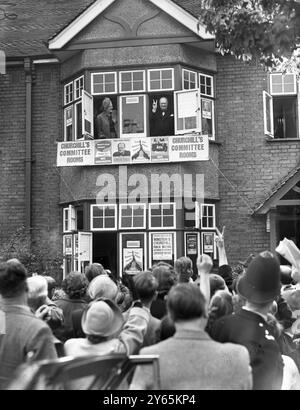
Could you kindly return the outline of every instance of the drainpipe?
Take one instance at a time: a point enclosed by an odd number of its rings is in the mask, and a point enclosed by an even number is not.
[[[32,77],[31,62],[30,58],[24,58],[24,63],[26,92],[26,134],[25,157],[25,226],[29,236],[30,242],[31,244],[31,228],[32,230],[31,221],[31,193],[32,189],[31,185],[32,181]]]

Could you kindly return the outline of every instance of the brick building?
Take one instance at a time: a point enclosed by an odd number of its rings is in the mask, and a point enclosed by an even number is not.
[[[179,256],[188,255],[194,260],[199,252],[210,253],[217,261],[217,251],[211,243],[216,227],[226,225],[226,247],[230,264],[246,258],[249,253],[275,248],[278,241],[284,237],[293,238],[300,248],[300,183],[299,86],[294,75],[270,74],[254,63],[246,64],[215,52],[214,39],[197,22],[197,2],[190,0],[107,0],[39,1],[39,9],[33,0],[22,0],[14,5],[0,5],[0,49],[6,53],[6,74],[0,74],[1,150],[0,243],[5,241],[23,223],[29,228],[32,242],[46,245],[52,253],[62,253],[65,274],[72,269],[82,269],[89,261],[100,262],[119,274],[126,270],[144,269],[161,259],[171,262]],[[162,135],[155,131],[151,120],[153,104],[156,100],[159,112],[160,98],[167,98],[174,129]],[[97,120],[105,97],[110,97],[113,107],[113,116],[108,127],[110,134],[114,129],[117,138],[102,138]],[[153,175],[171,178],[170,196],[161,182],[154,190],[150,182]],[[134,188],[139,188],[139,206],[128,203],[128,191],[134,197]],[[186,196],[197,202],[195,209],[187,206],[184,200]],[[115,152],[124,148],[128,155],[113,156]]]

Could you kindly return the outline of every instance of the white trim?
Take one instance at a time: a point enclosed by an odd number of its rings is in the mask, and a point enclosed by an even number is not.
[[[201,95],[202,96],[204,96],[212,98],[214,97],[214,77],[210,75],[205,74],[200,72],[198,77],[199,87]],[[200,78],[201,76],[206,78],[210,78],[211,80],[211,84],[212,94],[201,93],[201,82]]]
[[[64,85],[64,105],[66,105],[71,104],[74,100],[74,82],[72,81]],[[67,94],[66,92],[66,88],[71,85],[72,85],[73,88],[72,89],[73,98],[69,101],[67,103],[66,98]]]
[[[124,95],[119,96],[119,104],[120,118],[120,138],[142,138],[147,137],[147,120],[146,99],[146,94],[128,94]],[[124,133],[123,135],[123,116],[122,99],[126,98],[137,98],[142,97],[144,102],[143,101],[144,107],[144,114],[143,118],[144,122],[144,131],[141,133]]]
[[[215,230],[216,228],[216,219],[215,204],[204,203],[204,205],[202,202],[201,207],[200,217],[201,219],[201,229],[206,230]],[[213,227],[203,227],[202,220],[203,222],[203,214],[204,216],[203,208],[206,207],[212,207],[213,209],[213,217],[212,215],[213,221]],[[211,218],[210,216],[206,216],[206,218]]]
[[[116,0],[98,0],[89,7],[64,29],[52,39],[49,42],[49,50],[61,49],[63,47],[82,30],[87,26]],[[198,19],[170,0],[149,0],[155,5],[183,25],[196,34],[196,35],[205,40],[214,40],[215,36],[206,32],[206,27],[199,23]]]
[[[82,124],[80,132],[81,132],[81,134],[78,138],[77,131],[77,125],[78,121],[77,114],[77,106],[81,104],[81,112],[82,110],[83,112],[82,101],[83,100],[80,100],[75,103],[74,104],[74,139],[75,141],[82,138],[82,136],[83,124]],[[83,117],[82,111],[81,113],[81,122],[82,120],[82,115]]]
[[[190,90],[197,89],[198,87],[198,72],[183,68],[182,71],[182,90]],[[189,78],[191,73],[195,75],[195,88],[184,88],[184,74],[185,72],[189,73]],[[190,83],[190,78],[189,81]]]
[[[175,87],[174,76],[174,68],[170,67],[169,68],[165,67],[167,68],[151,69],[147,69],[147,84],[148,92],[152,92],[169,91],[173,91]],[[171,70],[172,74],[172,87],[170,88],[163,88],[151,89],[150,84],[150,76],[151,72],[157,72],[168,71]],[[162,80],[162,78],[160,78],[160,83]]]
[[[91,232],[78,232],[78,268],[80,273],[84,274],[84,269],[82,269],[82,265],[81,267],[82,262],[87,262],[88,260],[89,264],[91,264],[93,259],[93,233]],[[83,257],[83,252],[81,248],[81,240],[83,236],[88,236],[89,240],[88,255],[88,257]]]
[[[90,223],[91,231],[94,232],[112,231],[116,231],[117,229],[117,205],[115,204],[92,204],[90,210],[91,210],[90,215]],[[94,228],[93,223],[93,209],[97,207],[98,208],[102,208],[104,213],[103,218],[103,222],[105,222],[105,208],[109,207],[114,209],[115,215],[114,214],[114,219],[115,225],[114,223],[114,228]]]
[[[179,135],[188,134],[195,132],[201,132],[202,127],[201,106],[201,102],[200,93],[199,89],[189,89],[191,90],[186,90],[174,91],[174,122],[175,120],[174,127],[175,135]],[[178,129],[178,95],[180,95],[181,94],[191,94],[192,98],[194,94],[197,100],[197,107],[198,105],[197,111],[194,115],[189,118],[194,117],[196,118],[196,128],[184,129]],[[185,117],[181,119],[185,120]]]
[[[67,111],[71,110],[72,114],[72,121],[68,126],[70,127],[71,125],[72,129],[72,137],[71,141],[73,141],[74,135],[74,106],[73,104],[68,106],[63,109],[64,111],[64,141],[67,142],[67,124],[66,117]]]
[[[123,232],[119,233],[119,273],[121,278],[123,275],[123,256],[122,241],[122,237],[125,235],[143,235],[144,241],[143,254],[144,252],[143,258],[144,270],[148,270],[148,261],[147,242],[147,238],[146,233],[139,231],[141,232],[135,232],[129,231],[131,232]]]
[[[175,231],[165,231],[161,232],[161,229],[154,232],[149,232],[149,237],[148,235],[149,241],[148,245],[149,247],[149,266],[151,266],[151,268],[154,264],[159,262],[159,260],[155,261],[152,264],[152,236],[155,234],[172,234],[173,236],[173,243],[174,261],[172,262],[175,262],[177,258],[177,232]]]
[[[118,93],[117,80],[117,72],[113,71],[109,71],[107,72],[95,72],[91,73],[91,94],[94,95],[111,95],[116,94]],[[94,76],[97,75],[105,75],[112,74],[114,75],[114,77],[115,91],[111,92],[107,92],[105,91],[102,93],[98,93],[94,92]],[[103,84],[105,89],[105,81]]]
[[[84,75],[81,76],[74,79],[74,84],[73,88],[74,96],[74,101],[75,101],[81,98],[82,97],[82,93],[85,88]],[[76,90],[79,90],[80,88],[81,87],[77,88],[76,87],[76,83],[79,83],[82,78],[83,80],[83,85],[81,91],[81,95],[78,97],[76,97]]]
[[[298,116],[297,120],[298,124],[298,130],[297,128],[298,134],[297,136],[299,140],[300,136],[300,81],[299,79],[297,83],[298,89],[297,98],[298,112]]]
[[[119,74],[119,86],[120,94],[128,94],[145,92],[146,90],[145,71],[146,70],[128,70],[124,71],[120,71]],[[143,88],[139,90],[136,90],[122,91],[122,80],[121,78],[122,74],[129,73],[134,73],[136,72],[143,73]],[[131,82],[132,84],[134,83],[132,82]]]
[[[151,202],[153,203],[149,203],[148,210],[148,225],[150,230],[167,230],[176,229],[176,202],[169,202],[157,203]],[[161,227],[152,227],[151,220],[151,208],[154,206],[161,206],[163,207],[165,205],[172,205],[174,210],[173,217],[173,225],[171,226],[165,227],[159,226]],[[163,222],[163,213],[161,216]]]
[[[297,93],[297,85],[296,74],[290,73],[285,74],[279,73],[272,73],[274,74],[270,74],[270,94],[273,96],[279,96],[296,95]],[[289,92],[285,92],[284,89],[284,77],[288,75],[293,76],[294,81],[293,82],[294,87],[293,91]],[[275,77],[281,77],[282,92],[274,92],[273,89],[273,83],[272,79]]]
[[[212,134],[210,138],[209,139],[214,141],[215,139],[215,113],[214,100],[209,98],[202,98],[201,96],[200,100],[201,104],[201,130],[204,135],[206,135],[203,130],[203,119],[204,119],[202,115],[202,101],[207,101],[211,102],[211,106],[212,119],[211,117],[212,125]]]
[[[142,203],[138,203],[134,204],[126,203],[128,204],[120,204],[119,207],[119,229],[122,230],[131,230],[146,229],[146,204]],[[133,213],[133,209],[132,207],[138,207],[143,208],[143,226],[139,227],[134,226],[132,227],[122,227],[121,223],[122,221],[122,209],[129,207],[131,207],[131,209]],[[132,218],[134,219],[134,217],[132,214]]]
[[[274,138],[274,125],[273,106],[273,98],[270,94],[265,91],[263,91],[263,107],[264,127],[264,134]],[[269,103],[270,105],[269,109],[270,113],[270,124],[271,128],[270,132],[267,128],[267,99],[269,99]]]

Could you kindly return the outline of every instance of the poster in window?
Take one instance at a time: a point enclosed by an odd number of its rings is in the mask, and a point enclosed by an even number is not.
[[[153,261],[168,260],[172,260],[173,258],[173,234],[171,233],[160,233],[156,234],[152,234],[152,257]]]
[[[154,162],[169,161],[169,141],[168,137],[152,137],[151,140],[151,158],[152,162]]]
[[[95,164],[112,163],[112,142],[109,140],[104,140],[102,141],[96,141],[95,144]]]
[[[144,110],[145,106],[145,101],[144,96],[137,95],[135,96],[131,96],[121,97],[121,131],[122,135],[128,134],[132,136],[145,136],[145,114]]]
[[[202,99],[202,118],[208,119],[212,119],[212,101],[208,100],[206,100]]]
[[[124,272],[128,274],[136,274],[144,270],[143,261],[143,249],[141,248],[124,248],[123,251],[123,262]]]
[[[203,253],[210,254],[214,254],[215,244],[214,237],[214,233],[212,232],[208,232],[206,233],[202,233],[203,249]]]
[[[186,253],[188,256],[193,255],[197,255],[198,251],[198,238],[197,233],[188,233],[190,234],[186,234]]]
[[[125,163],[130,163],[131,161],[131,141],[127,139],[120,139],[118,140],[112,140],[113,163],[116,164],[116,163],[120,164]]]
[[[67,255],[72,255],[72,235],[65,235],[64,238],[64,254]]]
[[[150,162],[150,154],[151,156],[150,149],[151,141],[147,138],[136,138],[138,139],[133,139],[131,145],[131,155],[132,163],[145,163]]]

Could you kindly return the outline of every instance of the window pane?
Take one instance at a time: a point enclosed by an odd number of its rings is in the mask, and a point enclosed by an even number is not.
[[[144,220],[143,217],[135,217],[133,220],[133,227],[138,228],[142,228],[144,224]]]
[[[103,84],[94,84],[94,90],[93,90],[95,94],[102,93],[104,93],[104,89]]]
[[[105,228],[108,229],[114,229],[115,227],[115,218],[114,218],[108,217],[110,218],[105,218]]]
[[[103,208],[94,207],[93,210],[93,217],[99,217],[103,218]]]
[[[132,213],[132,211],[131,207],[125,207],[123,208],[122,209],[122,217],[131,217]]]
[[[171,206],[164,206],[163,209],[163,215],[173,215],[174,213],[174,208],[171,204]]]
[[[172,80],[162,80],[162,87],[163,89],[172,88]]]
[[[129,82],[127,81],[131,82],[132,78],[132,73],[128,72],[126,73],[122,73],[121,76],[121,81],[124,82]]]
[[[285,96],[281,97],[273,97],[274,134],[274,138],[298,138],[297,126],[298,128],[297,113],[298,109],[297,96]]]
[[[133,91],[139,91],[143,89],[143,82],[137,81],[133,83]]]
[[[93,228],[96,229],[103,229],[103,219],[101,218],[93,218]]]
[[[128,91],[128,92],[132,91],[132,84],[129,82],[125,82],[127,83],[122,83],[122,91]]]
[[[109,206],[105,208],[105,217],[115,217],[115,208],[113,207],[109,207]]]
[[[113,83],[107,83],[105,86],[105,92],[107,93],[111,93],[115,92],[115,84]]]
[[[173,217],[167,216],[166,215],[163,219],[163,226],[166,227],[173,227],[174,223]]]
[[[133,213],[134,217],[140,216],[144,216],[144,209],[139,207],[137,208],[136,206],[133,210]]]
[[[151,89],[153,90],[157,90],[161,88],[160,85],[160,81],[158,80],[159,81],[154,80],[156,81],[151,81],[150,86]]]
[[[171,79],[172,77],[172,71],[170,70],[162,70],[162,74],[161,78],[164,79]]]
[[[151,71],[150,73],[150,77],[151,81],[155,80],[159,80],[160,78],[160,71]]]
[[[83,104],[79,103],[75,105],[76,119],[76,138],[81,138],[82,134],[82,105]]]
[[[129,217],[122,217],[121,223],[121,227],[124,228],[131,228],[132,226],[132,219],[131,217],[127,218]]]
[[[153,217],[152,215],[151,220],[151,227],[154,228],[161,227],[161,217],[155,217],[157,216]]]
[[[202,94],[206,94],[206,87],[203,85],[201,85],[200,90],[201,95]]]
[[[283,92],[282,85],[283,84],[280,84],[276,85],[278,84],[273,84],[272,91],[272,93],[281,93]]]
[[[133,80],[135,81],[139,81],[143,82],[143,72],[133,72]]]
[[[151,215],[156,216],[161,215],[162,210],[161,207],[162,209],[161,205],[156,205],[158,206],[154,206],[152,207],[151,205]]]
[[[106,74],[105,77],[105,82],[108,83],[113,83],[114,85],[115,81],[115,74],[111,73],[112,74]]]
[[[145,126],[144,121],[144,100],[143,96],[132,96],[128,97],[121,98],[122,108],[122,134],[140,134],[144,133]]]

